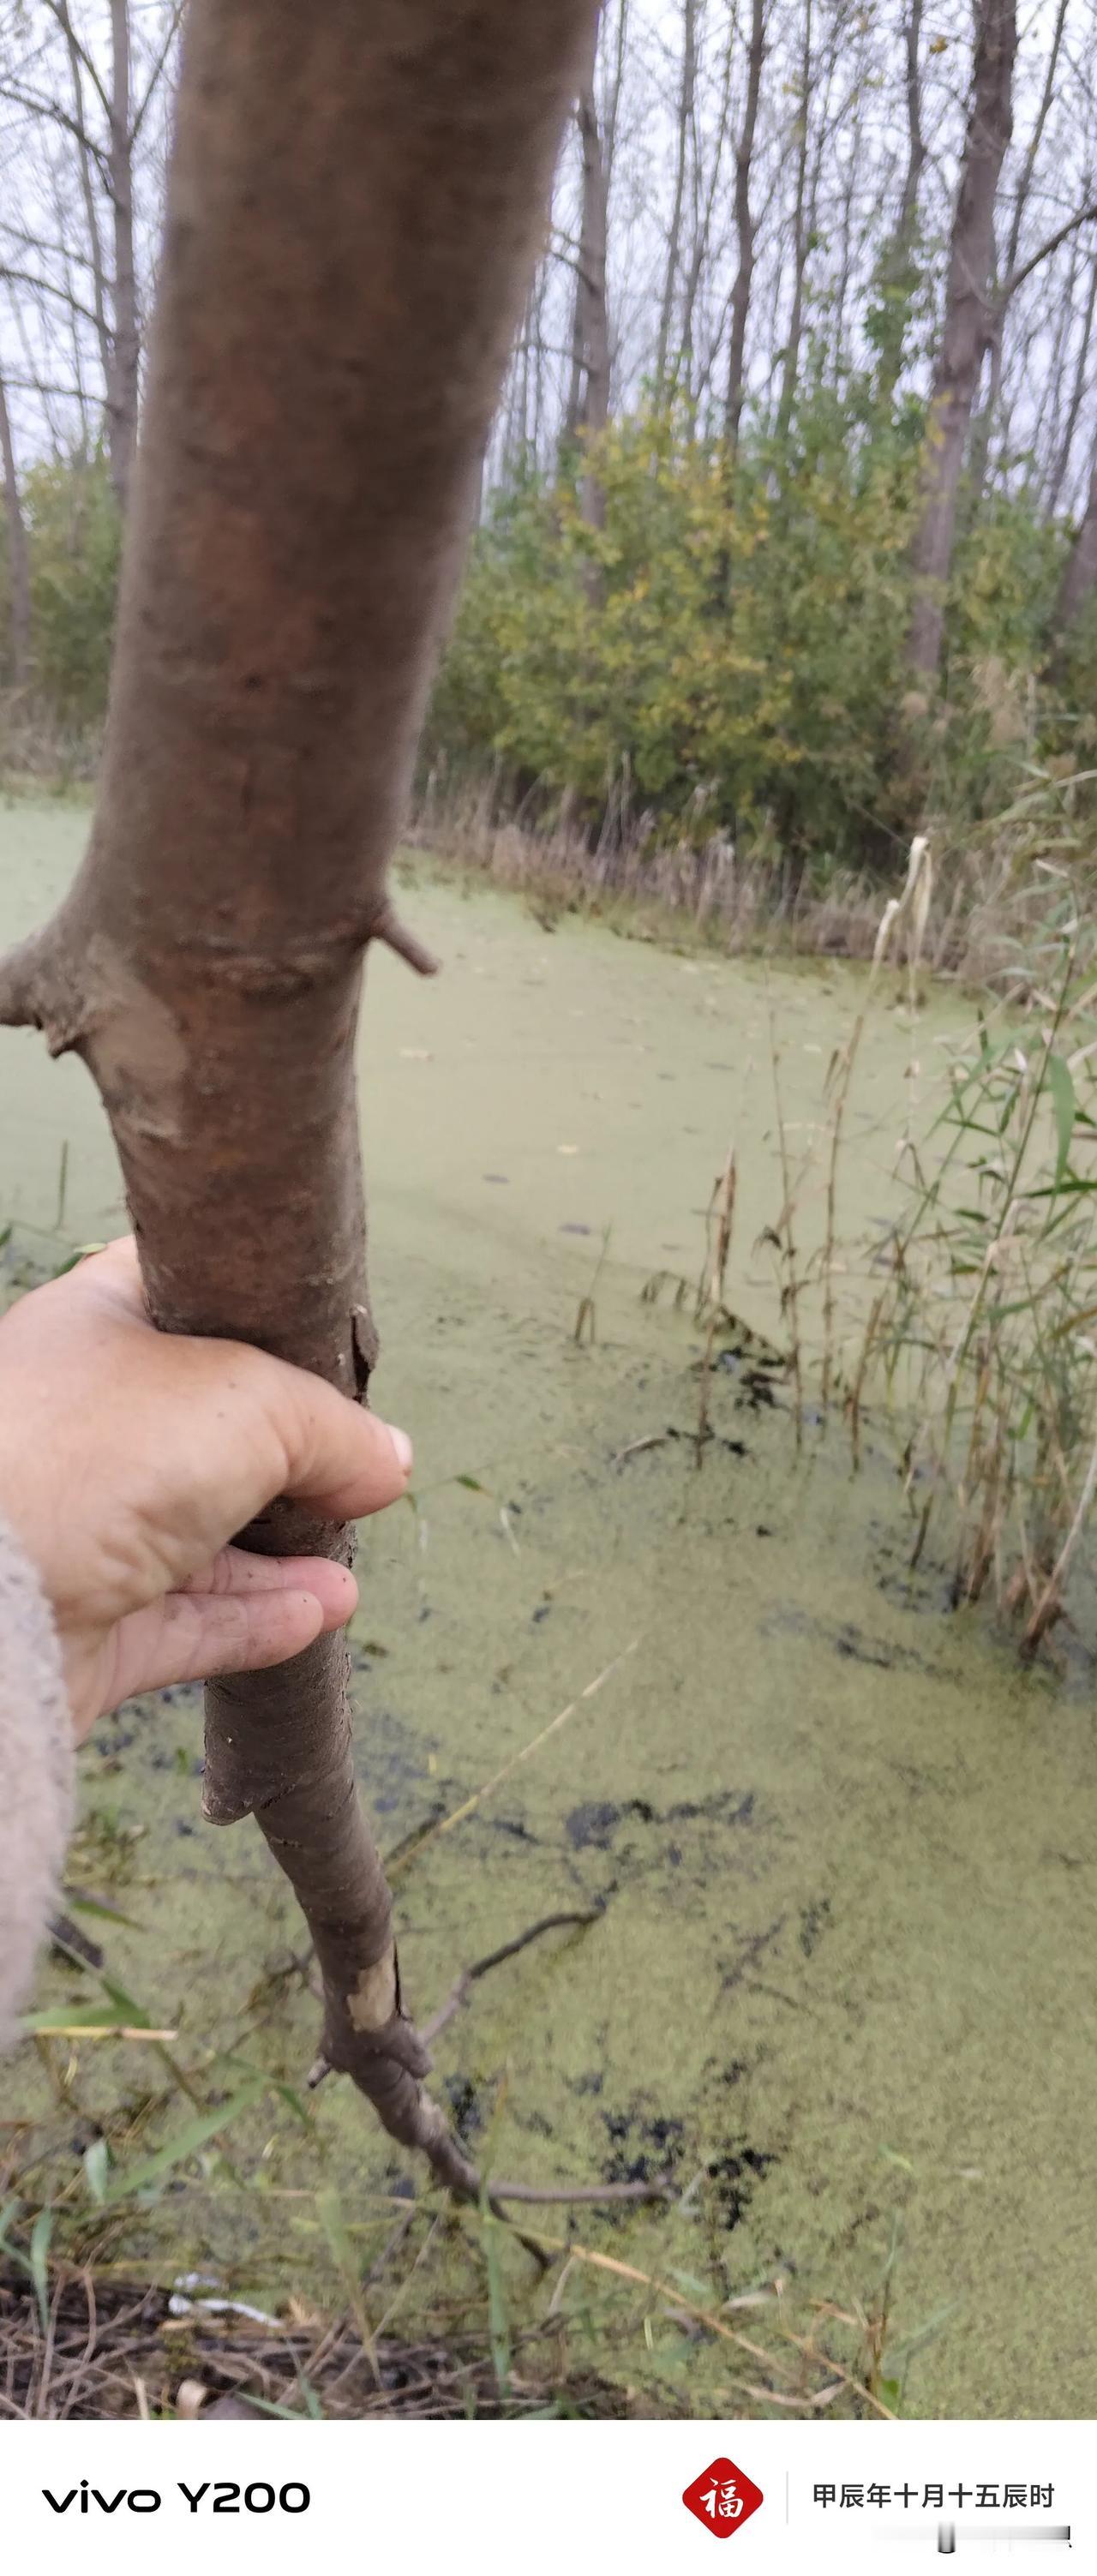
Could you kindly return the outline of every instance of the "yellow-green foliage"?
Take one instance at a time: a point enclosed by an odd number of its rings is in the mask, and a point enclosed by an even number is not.
[[[531,477],[499,502],[479,538],[431,713],[427,752],[473,768],[494,758],[521,787],[574,791],[593,814],[613,787],[626,789],[633,814],[653,807],[663,828],[771,832],[785,849],[856,858],[904,820],[896,786],[896,732],[904,689],[902,647],[910,610],[908,560],[920,424],[878,426],[818,391],[798,418],[794,454],[757,442],[736,465],[685,416],[642,416],[611,427],[582,460],[603,498],[603,526],[585,524],[575,463],[553,484]],[[994,506],[961,546],[950,613],[946,729],[967,804],[980,804],[1001,746],[991,741],[973,671],[996,655],[1009,675],[1036,663],[1061,541],[1039,526],[1027,503]]]
[[[98,724],[105,708],[120,551],[120,521],[104,458],[60,459],[36,464],[28,473],[22,495],[31,575],[31,686],[36,704],[67,727],[84,728]],[[4,683],[8,603],[6,546],[0,544],[0,615],[5,623],[0,648],[0,686]]]
[[[32,653],[36,687],[49,706],[67,722],[90,723],[100,718],[105,708],[121,539],[119,515],[103,457],[88,462],[40,464],[27,477],[25,499],[31,566],[32,614]]]
[[[823,872],[834,862],[887,861],[909,830],[899,754],[906,685],[901,654],[910,610],[908,559],[923,415],[913,402],[885,418],[871,390],[856,383],[843,393],[815,384],[782,442],[754,433],[736,461],[686,413],[641,413],[612,427],[550,478],[529,473],[497,497],[477,541],[428,721],[424,760],[459,776],[495,772],[507,793],[550,811],[566,792],[595,830],[608,800],[633,827],[649,814],[658,836],[702,840],[722,829],[752,851],[785,852]],[[1010,802],[1018,760],[1041,742],[1063,756],[1085,752],[1097,684],[1097,609],[1082,619],[1062,667],[1067,721],[1036,685],[1065,541],[1026,498],[990,495],[973,521],[964,501],[949,606],[942,698],[927,729],[933,803],[961,820]],[[32,573],[32,707],[73,734],[93,734],[105,710],[120,544],[119,519],[104,458],[42,461],[27,474],[23,498]],[[0,692],[8,678],[5,549],[0,511]],[[583,515],[583,483],[601,496],[598,528]]]

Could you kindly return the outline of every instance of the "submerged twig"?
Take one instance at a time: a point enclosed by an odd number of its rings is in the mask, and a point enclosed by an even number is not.
[[[467,2000],[471,1987],[492,1969],[520,1952],[547,1932],[556,1928],[588,1926],[601,1919],[602,1908],[586,1912],[561,1911],[540,1919],[517,1936],[461,1971],[449,1994],[430,2020],[420,2026],[420,2034],[428,2045],[454,2018]]]
[[[632,1456],[648,1451],[665,1444],[670,1435],[665,1432],[645,1435],[629,1443],[614,1455],[611,1464],[618,1469]]]
[[[572,2186],[560,2185],[538,2186],[492,2180],[491,2201],[511,2201],[536,2204],[584,2204],[593,2205],[662,2200],[673,2196],[673,2182],[669,2174],[645,2180],[612,2184]]]

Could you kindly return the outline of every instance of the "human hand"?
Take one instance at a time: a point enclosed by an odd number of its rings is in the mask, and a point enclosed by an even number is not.
[[[280,1494],[311,1503],[324,1518],[349,1520],[377,1511],[404,1494],[413,1460],[409,1440],[311,1374],[234,1342],[160,1334],[148,1320],[133,1240],[122,1240],[21,1300],[0,1322],[0,1510],[36,1567],[54,1613],[78,1742],[98,1717],[138,1691],[281,1662],[349,1618],[359,1597],[352,1573],[324,1558],[262,1558],[229,1545],[230,1538]]]

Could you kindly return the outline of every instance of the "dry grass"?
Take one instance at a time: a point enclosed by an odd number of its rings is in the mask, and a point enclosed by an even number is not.
[[[919,969],[955,931],[956,901],[933,923],[939,875],[923,837],[916,838],[903,891],[882,907],[869,973],[848,1030],[827,1068],[824,1140],[794,1169],[785,1141],[777,1028],[771,1011],[770,1033],[781,1178],[781,1207],[761,1238],[774,1249],[799,1439],[802,1383],[818,1361],[821,1428],[841,1408],[859,1467],[866,1406],[890,1415],[913,1532],[911,1565],[919,1563],[933,1521],[952,1557],[952,1603],[972,1603],[989,1591],[1014,1622],[1027,1657],[1071,1614],[1067,1588],[1076,1581],[1097,1491],[1097,928],[1078,869],[1043,858],[1008,884],[1004,835],[981,880],[973,851],[968,881],[984,883],[985,900],[967,914],[970,937],[986,937],[985,961],[998,1000],[981,999],[969,1032],[949,1048],[943,1105],[926,1132],[908,1115],[895,1157],[901,1211],[882,1237],[838,1242],[838,1189],[848,1145],[847,1113],[865,1028],[882,968],[898,965],[909,1026],[917,1025]],[[834,1279],[859,1270],[866,1285],[867,1319],[840,1341]],[[824,1242],[801,1262],[796,1221],[806,1186],[825,1192]],[[802,1347],[801,1304],[808,1292],[822,1292],[821,1351]],[[1059,846],[1072,849],[1069,815],[1062,815]]]
[[[871,957],[880,897],[868,877],[837,876],[824,896],[807,889],[796,867],[769,854],[744,858],[724,836],[662,845],[643,825],[626,841],[596,848],[564,817],[536,827],[522,818],[495,820],[491,790],[441,797],[427,791],[405,837],[408,845],[522,895],[547,929],[567,910],[591,913],[642,938],[680,940],[683,933],[733,954],[780,943],[804,952]]]
[[[489,778],[479,788],[445,789],[428,779],[406,837],[410,846],[521,894],[547,929],[567,910],[591,913],[640,938],[697,941],[731,954],[771,949],[873,961],[888,882],[900,884],[908,862],[906,846],[895,841],[891,868],[859,871],[799,864],[763,830],[747,848],[720,834],[706,834],[701,806],[685,837],[661,843],[650,815],[593,843],[564,800],[541,818],[528,807],[500,814],[496,784]],[[1092,813],[1093,774],[1030,761],[1018,770],[1018,792],[1011,806],[984,820],[953,826],[946,817],[928,818],[936,871],[932,912],[920,926],[920,954],[928,973],[996,990],[1016,960],[1015,909],[1047,862],[1060,865],[1068,852],[1073,866],[1097,884],[1097,842]],[[889,946],[893,962],[910,956],[908,924],[903,920]]]
[[[44,2323],[27,2282],[0,2278],[0,2414],[10,2419],[93,2420],[178,2413],[210,2412],[225,2397],[244,2398],[263,2412],[327,2418],[395,2417],[445,2420],[554,2413],[593,2417],[623,2417],[638,2410],[630,2393],[586,2371],[568,2371],[553,2322],[515,2335],[506,2393],[500,2391],[488,2332],[459,2326],[447,2333],[405,2340],[382,2336],[367,2350],[352,2315],[325,2318],[294,2301],[284,2321],[210,2315],[172,2316],[168,2292],[133,2282],[106,2282],[87,2270],[62,2273],[54,2283]]]
[[[0,783],[6,796],[20,794],[66,793],[89,784],[95,779],[102,748],[102,727],[66,722],[54,713],[33,702],[25,692],[0,691]]]

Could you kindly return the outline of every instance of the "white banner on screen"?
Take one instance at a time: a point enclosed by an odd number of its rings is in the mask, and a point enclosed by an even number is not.
[[[1097,2566],[1097,2474],[1090,2426],[1046,2423],[842,2424],[583,2422],[297,2424],[273,2420],[268,2424],[8,2424],[0,2429],[0,2565],[84,2576],[125,2576],[125,2570],[262,2570],[262,2576],[301,2576],[301,2566],[362,2569],[438,2567],[450,2576],[506,2576],[530,2566],[580,2576],[589,2571],[710,2571],[710,2576],[829,2576],[829,2570],[916,2571],[950,2557],[959,2569],[1072,2570]]]

